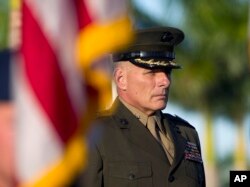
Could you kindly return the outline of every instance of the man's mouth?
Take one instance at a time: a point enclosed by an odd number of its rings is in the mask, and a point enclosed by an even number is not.
[[[159,95],[155,95],[155,97],[159,98],[164,99],[167,97],[167,94],[157,94]]]

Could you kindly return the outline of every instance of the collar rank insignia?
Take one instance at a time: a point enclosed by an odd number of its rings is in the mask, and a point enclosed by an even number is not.
[[[201,155],[198,149],[196,144],[191,142],[187,142],[186,147],[184,152],[185,156],[185,159],[188,160],[195,161],[201,163],[203,162],[201,156]]]

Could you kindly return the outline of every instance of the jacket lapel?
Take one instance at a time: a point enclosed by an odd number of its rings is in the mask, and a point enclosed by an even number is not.
[[[130,142],[147,152],[157,159],[160,159],[166,162],[168,162],[168,160],[163,149],[159,143],[157,141],[151,134],[147,128],[121,103],[118,99],[115,102],[116,107],[114,110],[114,114],[119,126],[123,131],[126,136]]]
[[[174,122],[170,120],[166,119],[166,117],[165,116],[163,120],[165,127],[170,134],[170,136],[174,144],[175,150],[175,157],[170,169],[170,173],[174,170],[183,159],[184,155],[184,153],[187,141],[181,134],[178,128]]]

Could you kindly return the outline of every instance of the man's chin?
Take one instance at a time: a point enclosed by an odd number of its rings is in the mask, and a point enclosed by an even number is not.
[[[156,110],[162,110],[166,108],[167,104],[168,103],[163,101],[157,105]]]

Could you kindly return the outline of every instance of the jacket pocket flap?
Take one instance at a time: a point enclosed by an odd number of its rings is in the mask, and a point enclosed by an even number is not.
[[[112,162],[110,163],[109,164],[109,176],[119,178],[127,179],[132,180],[141,178],[150,177],[152,174],[151,166],[150,162]]]

